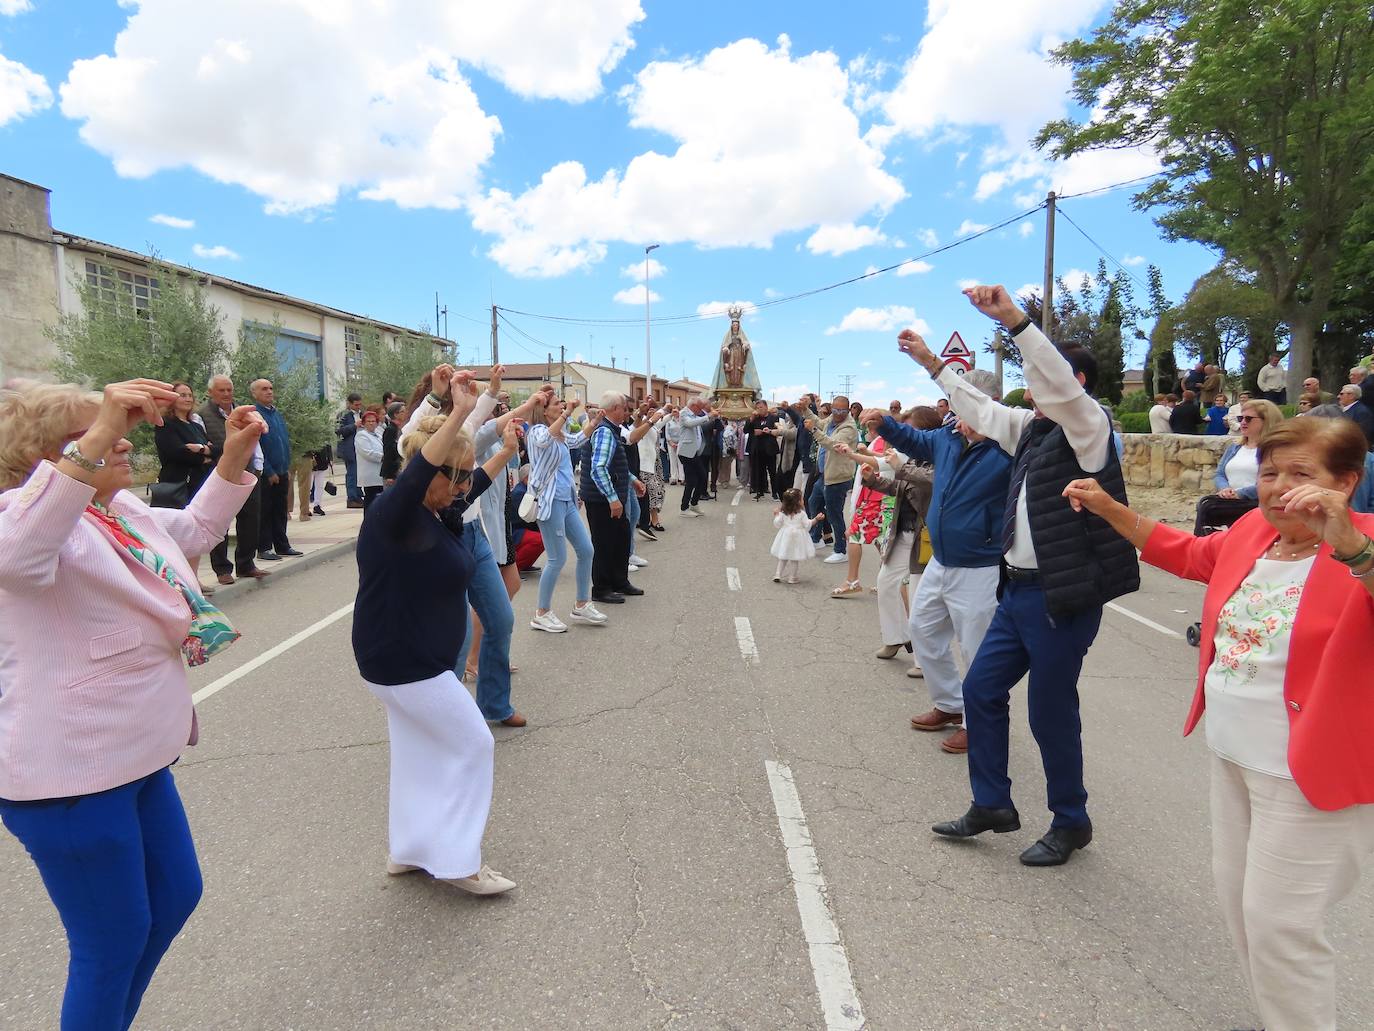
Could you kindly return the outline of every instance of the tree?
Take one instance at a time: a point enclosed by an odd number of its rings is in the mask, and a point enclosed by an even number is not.
[[[293,456],[299,456],[308,450],[334,443],[335,404],[319,395],[315,368],[299,361],[286,368],[276,346],[278,326],[265,326],[246,323],[240,329],[238,346],[229,364],[229,371],[240,403],[252,402],[249,389],[253,381],[264,378],[273,382],[275,406],[280,410],[287,427]]]
[[[1034,143],[1062,159],[1089,150],[1145,146],[1155,149],[1167,173],[1135,197],[1137,208],[1159,210],[1156,221],[1168,238],[1193,240],[1213,248],[1254,274],[1290,333],[1289,394],[1294,397],[1311,368],[1316,337],[1329,312],[1336,288],[1335,267],[1352,230],[1352,217],[1374,187],[1374,25],[1367,0],[1118,0],[1110,19],[1088,39],[1073,41],[1055,50],[1055,59],[1074,68],[1073,97],[1093,114],[1086,122],[1063,118],[1043,126]]]
[[[1193,362],[1201,360],[1225,370],[1236,362],[1232,360],[1239,354],[1243,381],[1247,389],[1256,390],[1255,378],[1272,353],[1283,353],[1276,343],[1277,317],[1268,295],[1254,283],[1254,278],[1234,263],[1225,261],[1197,279],[1182,303],[1171,312],[1174,341]]]
[[[1174,343],[1174,308],[1164,289],[1162,271],[1152,263],[1147,270],[1149,303],[1143,314],[1153,321],[1143,372],[1143,390],[1151,399],[1156,394],[1172,393],[1179,379]]]
[[[385,342],[379,329],[370,325],[362,331],[362,356],[356,379],[348,386],[361,394],[368,403],[379,402],[385,391],[393,391],[407,398],[417,382],[441,362],[454,362],[456,357],[448,346],[436,344],[435,338],[426,335],[410,334],[398,335],[393,344]]]

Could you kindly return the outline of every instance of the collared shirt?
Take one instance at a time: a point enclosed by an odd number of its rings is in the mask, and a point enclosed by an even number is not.
[[[610,474],[609,468],[617,438],[614,430],[603,423],[592,436],[590,475],[594,484],[608,502],[617,502],[619,498]]]

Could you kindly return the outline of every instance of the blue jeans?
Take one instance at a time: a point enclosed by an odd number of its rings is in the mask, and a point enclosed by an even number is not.
[[[964,680],[965,723],[969,740],[968,762],[974,804],[991,808],[1012,808],[1011,783],[1008,774],[1010,692],[1028,671],[1028,720],[1040,751],[1047,784],[1048,806],[1053,813],[1052,827],[1063,828],[1082,826],[1089,821],[1086,806],[1077,684],[1083,660],[1099,629],[1102,610],[1098,606],[1069,616],[1051,617],[1046,609],[1043,589],[1038,585],[1008,583],[986,634]]]
[[[478,519],[466,525],[461,539],[474,558],[474,572],[467,591],[468,604],[482,622],[483,634],[479,655],[476,700],[484,718],[490,721],[504,720],[515,713],[510,701],[511,688],[509,658],[514,621],[513,608],[501,573]],[[465,669],[471,638],[471,615],[467,612],[463,629],[464,639],[454,672],[461,678]]]
[[[545,566],[540,578],[538,593],[538,608],[545,611],[551,608],[554,589],[567,559],[567,548],[570,541],[577,557],[576,570],[577,602],[590,601],[592,572],[593,546],[586,526],[583,522],[576,502],[555,500],[549,520],[540,520],[538,524],[545,548]]]
[[[630,544],[629,553],[632,557],[636,552],[636,528],[639,522],[640,512],[640,501],[632,486],[625,506],[626,510],[626,518]]]
[[[808,518],[812,518],[825,511],[824,494],[824,482],[818,478],[814,485],[810,494],[805,500],[805,508]],[[810,532],[811,540],[815,543],[820,543],[823,535],[823,523],[817,522],[812,525]]]
[[[823,507],[826,517],[826,521],[833,536],[833,549],[836,554],[847,554],[847,534],[848,528],[845,516],[845,504],[853,483],[848,481],[823,486]],[[819,536],[813,538],[818,540]]]
[[[363,501],[363,494],[357,483],[357,467],[356,458],[344,458],[346,473],[345,479],[346,483],[346,500],[353,501]]]
[[[0,802],[0,820],[28,851],[61,918],[69,943],[69,967],[60,1025],[63,1031],[124,1031],[132,1025],[144,993],[162,957],[195,908],[202,894],[201,874],[185,813],[170,771],[165,768],[129,784],[94,794],[30,803]]]

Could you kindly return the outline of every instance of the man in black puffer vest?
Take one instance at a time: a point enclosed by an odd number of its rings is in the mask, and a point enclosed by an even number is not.
[[[1084,785],[1078,683],[1082,662],[1096,635],[1106,602],[1139,589],[1139,569],[1134,547],[1100,519],[1071,509],[1061,492],[1072,479],[1091,475],[1116,499],[1125,503],[1125,489],[1108,415],[1092,396],[1098,370],[1092,354],[1080,347],[1056,348],[1015,304],[1004,287],[977,286],[964,291],[976,308],[1004,325],[1022,352],[1027,400],[1035,405],[1034,412],[1001,406],[943,366],[914,331],[903,331],[899,346],[930,371],[964,421],[1014,457],[1002,536],[1003,571],[997,611],[965,679],[964,695],[972,805],[964,817],[934,826],[936,834],[963,838],[991,830],[1001,833],[1020,829],[1008,775],[1010,691],[1029,672],[1028,707],[1030,725],[1042,755],[1052,819],[1050,830],[1019,858],[1028,866],[1060,866],[1093,838]]]

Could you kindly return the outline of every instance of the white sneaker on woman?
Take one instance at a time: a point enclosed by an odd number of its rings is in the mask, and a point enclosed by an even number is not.
[[[569,614],[569,621],[596,625],[608,623],[608,617],[597,609],[591,602],[584,605],[576,607]]]
[[[642,568],[649,565],[649,561],[637,555],[631,555],[628,560],[629,566],[632,568]]]
[[[822,561],[827,564],[833,564],[846,563],[848,560],[846,553],[833,553]]]
[[[543,614],[535,614],[531,620],[530,625],[532,629],[541,630],[551,633],[564,633],[569,628],[550,611]]]
[[[492,896],[507,892],[515,888],[517,884],[483,863],[477,874],[471,877],[442,879],[445,883],[455,886],[468,893],[479,896]]]

